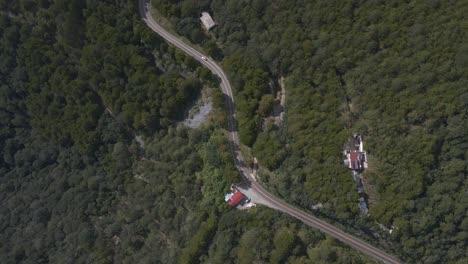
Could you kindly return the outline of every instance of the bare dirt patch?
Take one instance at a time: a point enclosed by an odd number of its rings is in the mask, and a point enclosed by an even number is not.
[[[186,126],[192,128],[198,128],[203,124],[208,121],[209,116],[212,111],[212,102],[207,89],[203,89],[200,97],[194,102],[193,106],[189,109],[187,117],[182,123]]]

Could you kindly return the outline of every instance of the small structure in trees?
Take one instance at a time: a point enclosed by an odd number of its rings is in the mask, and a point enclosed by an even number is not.
[[[361,173],[364,169],[368,167],[367,159],[367,155],[363,148],[363,141],[361,136],[355,135],[345,144],[343,153],[345,157],[344,163],[348,168],[352,170],[352,175],[358,190],[359,198],[360,196],[358,205],[361,211],[362,212],[368,214],[367,196],[364,190],[361,180]]]
[[[211,16],[208,12],[202,12],[200,19],[204,26],[207,31],[208,31],[216,25],[216,24]]]
[[[251,203],[251,199],[247,197],[239,191],[235,185],[231,185],[230,191],[231,192],[225,195],[225,200],[232,208],[243,209],[247,209],[251,207],[255,206],[255,204]]]
[[[344,156],[345,154],[346,158],[344,161],[345,165],[352,170],[356,170],[361,171],[366,168],[368,167],[367,159],[367,155],[365,151],[363,149],[363,143],[362,138],[361,136],[357,136],[355,135],[345,147]]]
[[[242,193],[237,190],[234,190],[236,191],[226,194],[225,199],[225,200],[231,207],[235,207],[243,201],[245,197]]]

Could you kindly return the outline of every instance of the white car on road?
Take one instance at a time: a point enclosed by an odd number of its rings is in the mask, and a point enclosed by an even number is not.
[[[208,60],[206,57],[202,56],[201,55],[201,59],[205,61],[209,61]]]

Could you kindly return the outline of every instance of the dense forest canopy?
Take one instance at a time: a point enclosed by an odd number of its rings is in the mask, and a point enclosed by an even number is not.
[[[468,9],[467,1],[366,1],[352,0],[340,1],[188,0],[175,1],[152,0],[153,5],[173,23],[177,32],[202,46],[215,58],[221,59],[235,87],[241,142],[250,146],[261,164],[274,172],[265,174],[262,180],[284,198],[306,209],[317,203],[324,203],[322,213],[349,226],[364,230],[373,229],[376,221],[394,230],[388,238],[382,238],[397,247],[398,253],[412,262],[437,263],[467,261],[466,238],[468,226],[467,208],[468,132],[468,49],[466,14]],[[369,218],[358,215],[357,196],[350,173],[342,166],[341,146],[354,133],[363,134],[370,159],[370,168],[364,175],[371,201]],[[284,125],[262,128],[262,97],[272,93],[268,83],[282,76],[286,77],[286,121]],[[210,11],[218,25],[205,37],[199,38],[200,27],[196,22],[201,11]],[[214,42],[219,49],[212,48]]]
[[[370,263],[368,258],[317,231],[307,227],[288,217],[264,208],[257,208],[245,213],[230,209],[223,199],[230,184],[239,180],[231,160],[225,129],[224,99],[220,90],[211,90],[214,111],[211,122],[198,129],[189,129],[177,125],[202,87],[217,87],[215,79],[192,59],[167,44],[143,24],[138,15],[137,2],[124,0],[109,1],[55,0],[0,0],[0,263],[283,263],[287,261],[299,263],[337,262],[342,263]],[[141,147],[134,139],[135,134],[143,135],[145,147]]]

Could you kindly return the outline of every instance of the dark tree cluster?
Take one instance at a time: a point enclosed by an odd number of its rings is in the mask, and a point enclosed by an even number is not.
[[[465,17],[468,7],[465,1],[299,1],[281,0],[273,1],[255,0],[169,1],[160,0],[152,2],[175,23],[196,16],[199,11],[209,11],[219,25],[211,32],[224,55],[223,63],[235,88],[241,142],[251,146],[261,165],[278,170],[263,179],[280,195],[304,208],[320,202],[324,203],[323,213],[348,225],[368,230],[375,220],[390,228],[394,226],[394,233],[383,239],[395,246],[398,253],[411,262],[433,263],[466,261],[467,204],[466,199],[467,178],[468,110],[468,52]],[[341,146],[352,133],[364,134],[371,167],[364,175],[371,191],[370,222],[358,217],[357,199],[350,174],[341,164]],[[260,131],[261,98],[270,92],[268,80],[275,80],[280,76],[286,76],[286,124],[282,127]],[[198,12],[187,13],[181,11],[189,5]]]
[[[146,27],[139,17],[136,1],[0,0],[0,263],[244,263],[261,262],[282,263],[289,260],[301,263],[335,262],[368,263],[367,259],[345,246],[270,210],[260,208],[249,213],[232,210],[223,199],[231,184],[241,181],[232,161],[226,134],[226,113],[223,109],[225,99],[221,91],[213,91],[212,98],[214,107],[213,122],[199,129],[187,129],[177,125],[203,84],[214,86],[217,80],[206,70],[199,67],[196,62],[165,43]],[[142,148],[134,139],[135,132],[141,134],[145,143]],[[188,4],[182,12],[194,12]]]
[[[157,69],[154,53],[161,52],[168,53],[174,63],[180,63],[173,52],[140,21],[136,3],[125,1],[103,3],[96,1],[0,1],[0,200],[2,205],[0,209],[0,263],[57,263],[112,262],[112,238],[120,230],[113,219],[119,203],[132,176],[132,167],[137,157],[136,145],[130,143],[133,130],[152,135],[156,130],[163,130],[182,117],[185,108],[200,90],[202,84],[197,77],[184,77],[177,72],[165,72]]]

